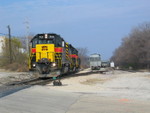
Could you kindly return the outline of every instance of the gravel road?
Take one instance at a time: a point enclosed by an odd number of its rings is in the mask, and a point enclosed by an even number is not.
[[[25,72],[6,72],[2,71],[2,73],[0,69],[0,86],[4,85],[9,83],[9,84],[15,81],[20,81],[32,78],[36,77],[35,76],[33,73]]]

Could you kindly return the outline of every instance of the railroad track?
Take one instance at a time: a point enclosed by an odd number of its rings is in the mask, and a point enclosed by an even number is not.
[[[36,78],[28,79],[21,81],[14,82],[7,84],[4,85],[8,86],[23,85],[45,85],[49,83],[53,82],[53,79],[49,77],[50,78]],[[85,76],[96,73],[100,73],[96,71],[95,72],[91,71],[83,73],[75,73],[65,74],[60,77],[62,79],[60,80],[67,78],[79,76]]]
[[[17,82],[14,82],[0,86],[0,98],[4,97],[5,96],[9,95],[23,89],[28,88],[35,85],[45,85],[52,82],[52,79],[48,78],[50,79],[40,79],[34,78],[36,79],[30,79]]]
[[[52,78],[32,78],[34,79],[29,79],[17,82],[13,82],[5,85],[8,86],[21,85],[44,85],[48,83],[52,82]]]

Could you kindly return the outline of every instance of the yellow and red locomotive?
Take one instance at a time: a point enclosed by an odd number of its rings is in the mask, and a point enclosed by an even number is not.
[[[80,60],[78,56],[78,51],[72,45],[67,43],[61,36],[53,33],[49,33],[47,34],[38,34],[35,36],[33,38],[30,43],[30,50],[29,69],[31,70],[35,70],[39,72],[40,77],[56,77],[61,75],[62,74],[67,73],[74,72],[78,71],[80,64]]]

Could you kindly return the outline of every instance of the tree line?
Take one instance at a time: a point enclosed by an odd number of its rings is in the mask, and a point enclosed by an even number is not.
[[[135,69],[144,68],[150,68],[150,23],[148,22],[141,24],[138,26],[132,29],[128,36],[124,37],[121,44],[114,52],[112,58],[111,56],[111,60],[115,62],[116,65],[124,68],[128,68],[131,67]]]
[[[27,71],[28,69],[27,70],[28,57],[26,53],[24,52],[25,50],[23,46],[23,41],[21,39],[14,37],[12,37],[11,40],[11,46],[9,42],[10,40],[7,38],[5,38],[2,48],[2,52],[0,56],[0,67],[5,68],[3,69],[8,69],[14,71]]]

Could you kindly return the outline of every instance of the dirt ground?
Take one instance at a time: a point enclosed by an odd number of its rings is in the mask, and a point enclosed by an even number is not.
[[[61,86],[52,86],[52,84],[48,84],[47,87],[50,89],[58,90],[63,91],[79,93],[92,94],[97,94],[101,96],[110,97],[118,97],[118,96],[122,98],[148,100],[150,101],[150,72],[130,72],[126,71],[114,70],[115,71],[110,71],[105,73],[105,74],[96,73],[92,74],[87,74],[89,75],[84,74],[81,76],[76,76],[69,78],[63,79],[62,81],[63,85]],[[86,70],[81,73],[85,73],[89,71],[91,70]]]

